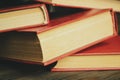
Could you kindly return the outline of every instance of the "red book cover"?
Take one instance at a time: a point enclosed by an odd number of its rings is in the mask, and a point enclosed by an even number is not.
[[[43,4],[30,4],[26,5],[23,5],[14,7],[6,8],[1,8],[0,11],[0,32],[4,32],[13,30],[17,30],[23,28],[33,27],[47,24],[49,23],[49,18],[47,10],[45,5]]]
[[[116,70],[120,69],[120,36],[116,36],[116,37],[111,38],[100,43],[88,48],[78,52],[76,54],[66,57],[66,60],[65,58],[62,60],[58,61],[58,62],[52,70],[53,71],[73,71],[88,70]],[[76,62],[75,62],[72,58],[76,58],[77,59]],[[74,66],[73,67],[69,66],[71,65],[74,64]],[[71,61],[73,60],[73,62]],[[83,64],[84,63],[86,64]]]
[[[120,4],[119,6],[120,2],[119,0],[105,0],[107,1],[103,0],[99,0],[101,1],[95,0],[84,0],[86,1],[80,0],[73,0],[75,1],[71,0],[36,0],[36,1],[45,3],[54,5],[55,6],[60,6],[69,7],[82,8],[86,8],[99,9],[103,9],[112,8],[114,11],[119,12],[120,12]],[[99,6],[98,4],[99,2]]]
[[[115,24],[114,17],[114,13],[110,10],[88,10],[86,11],[77,13],[67,16],[55,19],[51,21],[48,25],[44,26],[37,27],[25,29],[18,30],[16,33],[12,33],[15,35],[11,35],[8,37],[12,40],[7,39],[8,42],[4,42],[7,43],[9,43],[9,45],[11,45],[15,48],[9,47],[8,48],[8,44],[6,44],[6,46],[2,53],[6,53],[6,55],[3,54],[4,57],[8,56],[7,58],[17,60],[15,61],[20,61],[28,63],[38,64],[47,65],[59,60],[63,58],[73,54],[79,51],[96,44],[117,35],[117,27]],[[33,49],[28,50],[31,57],[33,58],[24,58],[23,60],[23,55],[28,54],[26,48],[28,47]],[[16,50],[17,50],[17,53],[21,53],[22,54],[18,54],[19,56],[13,56],[16,55],[16,54]],[[10,57],[9,58],[9,54],[10,52],[12,53]],[[33,36],[35,36],[31,39],[28,39]],[[23,47],[18,46],[20,45],[24,45]],[[11,51],[8,52],[9,51],[5,48],[7,48]],[[22,53],[20,51],[18,50],[22,50],[23,51]],[[42,57],[41,60],[38,56]],[[37,55],[35,56],[31,56],[32,55]],[[27,45],[28,43],[31,45]],[[16,41],[20,40],[19,41],[19,42]],[[3,52],[6,51],[8,51],[7,52]],[[38,45],[33,45],[36,44]],[[34,53],[32,52],[35,51]],[[24,42],[26,41],[26,43]],[[32,42],[30,43],[28,42]],[[19,45],[17,45],[18,43]],[[19,57],[20,55],[21,57]],[[25,34],[27,35],[24,35]],[[33,39],[34,38],[36,39]],[[25,41],[24,40],[25,38]]]

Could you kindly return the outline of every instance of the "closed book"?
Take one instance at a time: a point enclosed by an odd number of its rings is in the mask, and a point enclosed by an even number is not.
[[[118,0],[37,0],[35,1],[44,2],[49,4],[53,4],[55,7],[55,5],[58,6],[63,6],[74,7],[81,8],[79,7],[84,8],[96,8],[100,9],[113,8],[114,11],[119,12],[120,12],[120,1]]]
[[[66,16],[58,18],[53,19],[48,25],[44,26],[37,27],[31,28],[22,29],[15,32],[5,33],[2,35],[1,33],[1,40],[3,41],[0,41],[2,46],[1,47],[0,57],[7,58],[12,60],[26,62],[26,63],[41,64],[45,66],[46,65],[50,64],[67,56],[75,53],[81,50],[91,46],[105,40],[115,36],[117,35],[117,28],[115,25],[114,13],[110,10],[90,10],[92,9],[76,13]]]
[[[44,4],[28,4],[30,5],[15,6],[17,7],[4,8],[0,9],[0,33],[3,32],[14,30],[20,29],[23,28],[33,27],[43,25],[48,24],[49,20],[49,19],[46,7]]]
[[[57,63],[52,70],[53,71],[74,71],[89,70],[120,70],[120,36],[115,36],[117,37],[114,37],[110,39],[104,41],[91,47],[84,50],[76,53],[76,54],[69,56],[58,61]]]

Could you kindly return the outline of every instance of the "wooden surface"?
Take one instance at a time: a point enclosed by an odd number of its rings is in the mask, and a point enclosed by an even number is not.
[[[8,61],[0,60],[0,80],[120,80],[120,69],[118,72],[117,70],[111,71],[87,71],[71,72],[50,72],[49,69],[50,66],[45,68],[39,65],[35,65],[27,64],[20,63]]]

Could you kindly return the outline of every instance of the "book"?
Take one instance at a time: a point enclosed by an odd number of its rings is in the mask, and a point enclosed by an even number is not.
[[[36,64],[40,64],[45,66],[50,64],[54,62],[72,54],[73,54],[78,51],[86,48],[105,40],[115,36],[117,35],[117,28],[115,24],[114,13],[113,11],[107,9],[105,10],[90,10],[92,9],[76,13],[66,16],[60,18],[56,18],[52,20],[51,21],[48,25],[41,26],[37,27],[22,29],[15,32],[5,33],[2,35],[1,33],[1,42],[0,40],[2,46],[1,47],[0,57],[1,57],[12,60],[19,61],[26,63]]]
[[[44,25],[49,23],[49,19],[46,7],[44,4],[31,4],[27,5],[23,5],[9,8],[4,8],[0,9],[0,32],[4,32],[18,29],[22,28],[33,27],[41,25]]]
[[[113,8],[114,11],[120,12],[120,0],[98,0],[100,1],[96,0],[73,0],[75,1],[71,0],[37,0],[35,1],[44,2],[49,4],[53,4],[55,7],[55,5],[58,6],[56,5],[61,6],[66,6],[73,7],[77,7],[80,8],[78,7],[85,8],[96,8],[100,9]]]
[[[75,54],[64,58],[58,61],[56,65],[52,68],[52,71],[74,71],[89,70],[120,70],[120,36],[116,36],[116,37],[111,38],[100,43],[93,46],[82,51],[78,52]]]

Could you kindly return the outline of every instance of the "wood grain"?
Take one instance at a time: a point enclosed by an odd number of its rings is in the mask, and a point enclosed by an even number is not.
[[[120,71],[115,70],[117,71],[87,71],[71,72],[51,72],[49,71],[52,66],[54,66],[54,64],[51,65],[46,67],[43,67],[39,65],[35,65],[27,64],[19,63],[10,61],[0,60],[0,80],[120,80]]]

